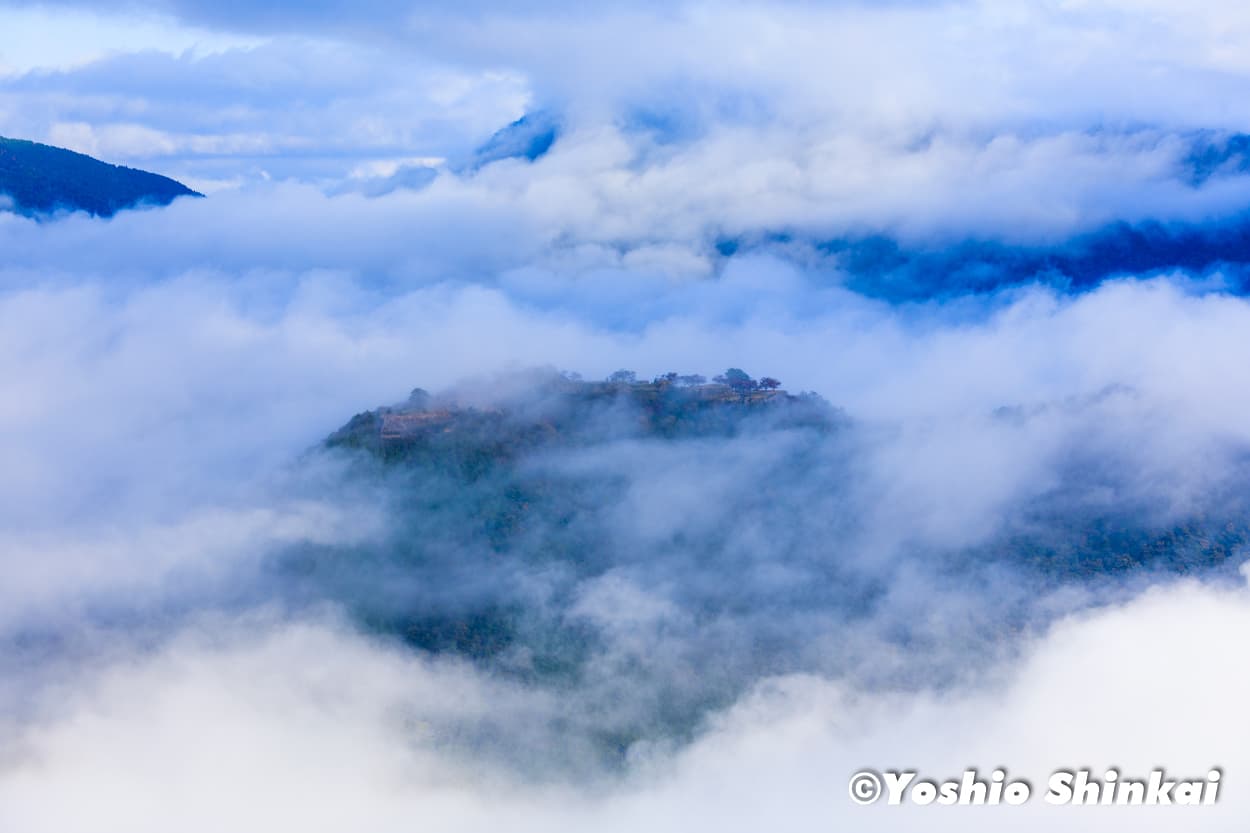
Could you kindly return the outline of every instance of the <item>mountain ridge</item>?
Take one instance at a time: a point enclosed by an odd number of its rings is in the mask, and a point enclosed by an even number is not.
[[[537,373],[524,379],[519,394],[479,403],[449,395],[432,396],[418,387],[406,402],[359,413],[325,440],[326,447],[360,447],[387,459],[403,458],[418,450],[492,447],[502,455],[505,448],[532,448],[550,443],[579,445],[602,441],[607,433],[619,438],[625,436],[665,438],[733,435],[758,418],[768,417],[772,427],[839,427],[846,416],[815,394],[792,394],[780,388],[780,382],[767,377],[758,381],[734,368],[710,382],[699,375],[664,374],[651,381],[638,380],[631,371],[618,371],[605,381],[587,381],[567,375]]]
[[[62,212],[84,212],[95,217],[110,218],[120,211],[146,206],[164,206],[181,196],[204,196],[175,180],[155,173],[108,163],[75,151],[31,141],[0,136],[0,203],[11,202],[7,208],[17,214],[38,219]]]

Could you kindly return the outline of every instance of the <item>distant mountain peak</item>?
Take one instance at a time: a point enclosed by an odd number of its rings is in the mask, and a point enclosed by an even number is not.
[[[497,131],[475,151],[470,168],[475,170],[491,163],[507,159],[518,159],[533,163],[547,154],[560,136],[561,130],[561,121],[553,112],[541,110],[527,114]]]
[[[146,171],[110,164],[78,152],[30,141],[0,137],[0,206],[29,217],[46,217],[62,212],[83,211],[96,217],[110,217],[120,211],[147,205],[164,207],[180,196],[199,197],[203,195],[170,178]]]

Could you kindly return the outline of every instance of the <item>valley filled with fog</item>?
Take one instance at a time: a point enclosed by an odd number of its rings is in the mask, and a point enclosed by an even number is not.
[[[245,7],[172,0],[145,4],[0,4],[0,24],[29,37],[64,32],[51,51],[0,47],[0,132],[166,175],[205,195],[98,216],[75,210],[0,213],[0,829],[17,831],[424,830],[1240,830],[1248,802],[1250,680],[1237,657],[1250,632],[1250,283],[1250,14],[1229,3],[678,3],[317,3]],[[1225,774],[1215,807],[858,807],[846,797],[851,772],[908,768],[939,776],[1003,767],[1040,785],[1055,768]]]

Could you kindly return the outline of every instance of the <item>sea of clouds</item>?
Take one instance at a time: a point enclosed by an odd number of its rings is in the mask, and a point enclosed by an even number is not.
[[[1056,274],[1015,273],[976,293],[929,279],[903,299],[881,291],[829,242],[881,237],[914,252],[1056,249],[1120,223],[1203,230],[1236,227],[1250,203],[1250,172],[1234,141],[1250,124],[1250,11],[1228,2],[916,2],[415,4],[311,3],[0,4],[3,15],[45,15],[50,39],[65,20],[146,20],[151,43],[81,43],[80,54],[46,65],[0,60],[0,133],[45,141],[176,176],[210,196],[101,220],[75,214],[42,221],[0,214],[0,828],[13,831],[846,829],[1241,830],[1248,799],[1250,678],[1237,657],[1250,635],[1250,595],[1236,549],[1222,569],[1149,570],[1050,582],[1011,570],[1011,541],[1060,532],[1054,519],[1130,512],[1145,527],[1241,520],[1250,476],[1250,311],[1236,262],[1117,271],[1077,291]],[[822,395],[854,425],[811,447],[792,435],[656,454],[625,443],[544,463],[613,479],[612,504],[593,517],[619,550],[615,568],[573,586],[563,601],[499,586],[604,636],[587,675],[562,689],[453,657],[415,651],[363,628],[337,596],[293,599],[272,560],[301,547],[346,552],[387,541],[397,519],[383,483],[361,484],[317,444],[354,414],[426,389],[492,384],[538,366],[600,378],[617,369],[714,373],[732,365]],[[1040,785],[1056,767],[1195,774],[1223,766],[1222,801],[1214,808],[858,808],[847,799],[846,778],[859,768],[914,768],[941,778],[1001,766]],[[555,144],[537,159],[474,156],[497,130],[529,113],[554,129]],[[640,726],[676,702],[703,704],[680,732],[659,719],[609,767],[593,752],[595,723]],[[674,536],[705,537],[734,529],[733,563],[673,557]],[[825,568],[873,586],[873,602],[852,618]],[[421,578],[435,597],[465,592],[456,565]],[[218,33],[213,48],[168,49],[192,28]],[[1196,147],[1224,148],[1195,176]]]

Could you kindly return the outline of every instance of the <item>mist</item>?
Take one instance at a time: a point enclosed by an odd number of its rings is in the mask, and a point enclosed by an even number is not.
[[[101,219],[69,211],[31,218],[0,208],[0,829],[24,831],[367,830],[908,829],[1241,830],[1248,677],[1234,659],[1248,632],[1250,334],[1245,12],[1226,3],[824,3],[644,4],[274,4],[264,10],[188,2],[0,4],[0,22],[66,33],[48,56],[0,49],[0,130],[170,174],[209,195]],[[1215,807],[857,807],[846,794],[852,772],[912,769],[937,779],[1003,768],[1042,791],[1050,771],[1078,767],[1225,779]],[[660,420],[639,404],[668,373],[712,377],[733,368],[780,381],[777,409],[734,401],[703,421]],[[431,412],[451,437],[392,454],[377,427],[386,414]],[[599,382],[625,369],[640,385]]]

